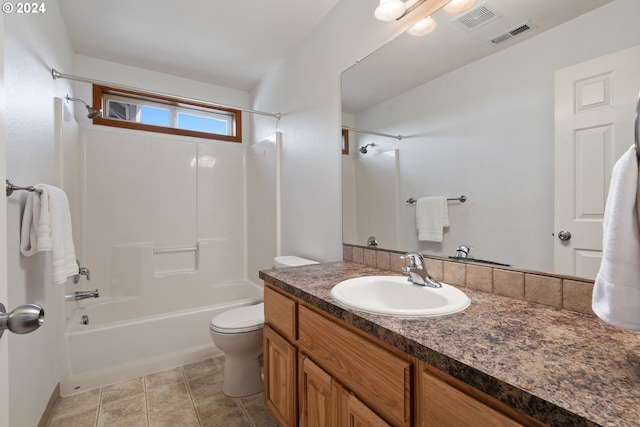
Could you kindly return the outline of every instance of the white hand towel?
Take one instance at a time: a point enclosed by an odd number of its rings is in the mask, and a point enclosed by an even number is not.
[[[20,246],[21,253],[25,256],[32,256],[38,252],[37,243],[37,227],[40,222],[40,215],[41,207],[39,194],[33,192],[29,192],[27,198],[23,215],[21,227]]]
[[[443,229],[449,226],[448,207],[446,197],[423,197],[418,199],[416,205],[416,225],[418,232],[418,239],[424,241],[443,242]]]
[[[593,292],[592,306],[593,312],[606,322],[619,327],[630,329],[640,329],[640,237],[638,207],[638,194],[639,180],[637,153],[633,145],[616,163],[613,168],[610,187],[605,209],[603,224],[603,257],[598,275],[597,275]]]
[[[42,194],[29,193],[23,216],[21,231],[21,253],[26,256],[31,256],[38,252],[51,251],[52,274],[54,284],[64,284],[68,278],[78,273],[75,251],[73,242],[71,218],[67,196],[61,189],[50,185],[38,184],[36,188],[42,191]]]

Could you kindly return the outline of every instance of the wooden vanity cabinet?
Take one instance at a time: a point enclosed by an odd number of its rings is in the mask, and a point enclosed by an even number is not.
[[[395,349],[265,283],[264,371],[265,375],[265,404],[281,427],[367,426],[380,427],[430,427],[499,426],[503,427],[530,426],[541,427],[541,423],[425,363]]]

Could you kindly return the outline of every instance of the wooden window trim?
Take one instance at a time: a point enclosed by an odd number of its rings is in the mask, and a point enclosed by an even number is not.
[[[348,155],[349,153],[349,134],[348,130],[343,128],[342,131],[342,139],[343,143],[342,152],[343,155]]]
[[[98,117],[93,118],[93,124],[114,127],[160,133],[210,139],[217,140],[240,143],[242,142],[242,112],[238,110],[219,107],[213,108],[209,105],[162,96],[99,85],[93,85],[93,108],[101,108],[105,111],[103,104],[103,95],[111,92],[164,101],[174,105],[190,105],[214,111],[223,111],[232,113],[234,118],[235,136],[231,136],[166,127]]]

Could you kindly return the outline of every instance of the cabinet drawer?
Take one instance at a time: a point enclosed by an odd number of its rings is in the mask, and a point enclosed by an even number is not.
[[[274,290],[265,283],[264,290],[265,322],[285,337],[295,341],[297,337],[296,330],[297,329],[296,320],[297,302]]]
[[[391,353],[372,342],[317,313],[303,306],[299,306],[299,344],[310,357],[325,370],[340,381],[353,392],[367,405],[395,426],[409,426],[411,422],[411,400],[410,396],[411,380],[411,363]]]
[[[452,427],[473,427],[477,426],[496,427],[523,427],[523,425],[509,416],[480,401],[474,397],[451,385],[446,380],[446,375],[441,373],[435,374],[431,372],[432,368],[423,368],[419,376],[420,386],[420,425],[427,427],[431,426]],[[531,425],[541,425],[534,421]],[[497,401],[493,405],[500,405]]]

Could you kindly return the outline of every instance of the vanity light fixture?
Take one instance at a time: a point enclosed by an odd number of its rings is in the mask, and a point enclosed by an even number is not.
[[[445,13],[454,15],[462,13],[467,11],[472,8],[475,4],[477,0],[453,0],[448,3],[442,8]]]
[[[414,36],[421,36],[425,35],[429,33],[435,29],[437,25],[437,23],[431,16],[427,16],[418,22],[407,31],[410,34]]]
[[[381,21],[391,21],[396,19],[402,16],[406,9],[405,3],[401,0],[380,0],[380,4],[375,10],[374,14],[377,19]]]

